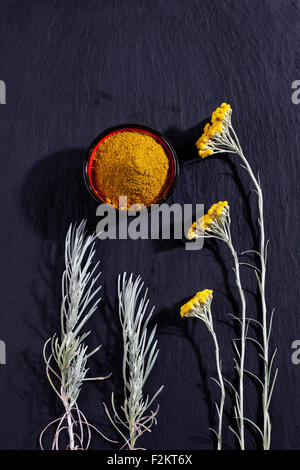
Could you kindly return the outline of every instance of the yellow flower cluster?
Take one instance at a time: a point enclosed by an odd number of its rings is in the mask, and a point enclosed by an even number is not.
[[[198,152],[200,157],[204,158],[212,154],[213,154],[213,150],[209,147],[209,143],[213,138],[218,132],[218,134],[222,132],[224,128],[224,120],[231,112],[231,108],[229,104],[223,103],[222,102],[221,106],[216,109],[212,114],[211,123],[207,123],[204,129],[203,133],[196,143],[196,147],[198,148]]]
[[[228,202],[226,201],[220,201],[212,205],[208,211],[208,215],[213,219],[215,220],[220,218],[224,213],[224,209],[227,209],[228,207]]]
[[[205,215],[198,219],[198,221],[193,223],[188,232],[187,237],[190,240],[194,238],[197,230],[203,231],[209,230],[212,222],[219,221],[224,214],[224,211],[229,208],[228,201],[220,201],[213,204]]]
[[[216,109],[212,114],[211,122],[214,123],[220,122],[222,123],[227,115],[227,114],[231,112],[231,107],[230,105],[226,103],[222,103],[221,106]]]
[[[197,307],[205,305],[211,300],[213,291],[209,289],[205,289],[203,290],[198,292],[194,297],[181,307],[180,314],[182,318],[185,316],[190,316]]]
[[[194,238],[194,234],[197,229],[199,229],[202,231],[208,230],[209,226],[213,220],[211,216],[209,214],[205,214],[205,215],[198,219],[198,221],[193,223],[188,232],[188,238],[190,239]]]

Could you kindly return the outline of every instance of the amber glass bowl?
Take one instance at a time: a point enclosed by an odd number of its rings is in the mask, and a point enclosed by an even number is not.
[[[100,192],[102,191],[94,186],[92,175],[92,166],[94,157],[97,150],[104,140],[114,134],[125,131],[138,132],[148,135],[154,138],[163,148],[170,161],[170,169],[166,183],[165,188],[156,204],[160,204],[166,201],[174,190],[175,185],[179,172],[179,165],[176,153],[173,147],[166,137],[165,137],[157,131],[149,127],[137,124],[126,124],[117,126],[107,129],[95,138],[88,149],[86,158],[84,164],[83,172],[85,183],[90,194],[99,203],[107,203],[105,196]]]

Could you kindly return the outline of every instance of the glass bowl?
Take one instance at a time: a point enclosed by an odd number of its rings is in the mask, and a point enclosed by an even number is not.
[[[175,151],[172,145],[166,137],[165,137],[156,130],[149,127],[138,124],[126,124],[109,128],[104,131],[93,140],[88,149],[83,169],[84,180],[87,188],[91,196],[99,203],[103,203],[108,204],[104,195],[101,191],[94,186],[92,178],[92,165],[95,153],[103,141],[114,134],[125,131],[138,132],[149,135],[155,139],[163,148],[170,161],[170,169],[165,188],[160,198],[154,204],[160,204],[166,201],[170,196],[174,189],[179,172],[179,162]],[[151,204],[147,208],[151,208]]]

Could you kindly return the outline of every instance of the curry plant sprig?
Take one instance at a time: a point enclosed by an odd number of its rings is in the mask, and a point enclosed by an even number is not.
[[[81,332],[87,321],[95,312],[100,300],[99,293],[101,286],[95,287],[101,273],[98,271],[99,261],[92,268],[92,262],[95,252],[94,247],[95,235],[87,236],[85,232],[85,221],[76,226],[70,225],[65,242],[65,269],[62,278],[61,331],[59,337],[55,334],[45,342],[43,353],[46,366],[46,373],[50,384],[63,404],[64,414],[59,418],[54,420],[45,427],[40,436],[40,445],[43,449],[42,441],[45,431],[55,424],[55,433],[52,445],[52,450],[60,450],[60,438],[63,431],[67,433],[67,449],[71,450],[88,449],[91,438],[91,430],[93,429],[107,439],[101,432],[89,423],[77,403],[83,382],[89,380],[102,380],[107,377],[100,377],[90,378],[86,376],[88,371],[87,363],[89,358],[99,350],[100,346],[89,352],[85,340],[91,332]],[[49,346],[51,353],[46,353]]]
[[[239,293],[241,304],[241,316],[237,318],[241,327],[241,335],[239,339],[240,347],[237,347],[236,340],[232,340],[238,360],[234,359],[235,367],[238,373],[239,379],[239,390],[234,389],[235,397],[234,416],[237,422],[238,433],[231,427],[230,428],[237,438],[241,449],[245,450],[245,439],[244,422],[246,419],[244,416],[244,384],[245,362],[245,348],[248,329],[248,323],[246,315],[246,300],[243,288],[241,283],[240,270],[240,265],[238,256],[232,242],[230,227],[231,222],[229,205],[227,201],[222,201],[213,204],[206,214],[194,223],[190,229],[187,235],[189,239],[193,239],[201,237],[208,238],[214,238],[219,239],[226,243],[229,248],[234,260],[234,268],[236,283]]]
[[[215,347],[216,366],[217,366],[218,379],[212,378],[218,385],[221,391],[221,395],[220,404],[215,403],[218,415],[218,430],[211,429],[215,434],[217,438],[217,444],[218,450],[222,450],[222,429],[224,405],[226,395],[223,376],[222,373],[219,346],[216,334],[214,328],[211,310],[211,306],[213,295],[213,291],[206,288],[205,290],[198,292],[192,299],[182,306],[180,311],[181,317],[196,317],[204,322],[213,339]]]
[[[115,428],[125,441],[122,448],[128,447],[129,450],[136,450],[136,440],[147,431],[151,432],[151,426],[155,424],[159,406],[153,411],[149,411],[152,404],[164,387],[159,388],[152,398],[144,395],[144,386],[155,364],[158,355],[157,340],[155,340],[156,324],[148,335],[148,325],[154,309],[146,316],[149,300],[147,300],[147,288],[143,296],[141,295],[144,284],[139,275],[134,282],[132,274],[127,281],[126,273],[118,277],[119,316],[123,334],[123,367],[124,401],[120,412],[116,411],[114,395],[112,392],[111,401],[113,417],[104,403],[104,408],[109,419]]]
[[[258,255],[260,262],[260,267],[258,267],[248,263],[244,263],[254,269],[258,284],[261,299],[262,315],[262,322],[256,322],[262,328],[262,343],[258,344],[262,352],[261,357],[264,364],[264,375],[262,387],[263,429],[263,445],[265,450],[270,449],[271,441],[271,423],[269,409],[273,391],[277,376],[278,368],[273,374],[272,369],[276,353],[276,348],[271,355],[269,351],[269,346],[274,310],[273,309],[268,320],[265,293],[267,259],[268,243],[265,236],[264,215],[264,207],[263,194],[259,176],[256,177],[243,151],[238,138],[231,121],[232,110],[229,104],[224,103],[212,113],[211,123],[205,126],[204,132],[196,144],[199,151],[199,155],[203,158],[213,154],[226,153],[235,154],[239,156],[242,161],[241,165],[248,173],[254,185],[258,200],[258,219],[260,234],[260,251],[249,250],[243,254],[254,253]]]

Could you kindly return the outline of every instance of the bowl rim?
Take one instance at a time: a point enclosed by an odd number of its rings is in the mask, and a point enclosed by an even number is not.
[[[154,128],[140,124],[132,123],[128,123],[110,127],[101,132],[98,136],[94,138],[88,148],[84,162],[83,169],[83,175],[85,184],[92,198],[100,204],[105,204],[110,205],[117,210],[124,210],[110,204],[103,199],[101,197],[94,188],[91,182],[89,173],[90,163],[93,153],[102,140],[111,134],[117,132],[129,130],[134,130],[147,132],[155,138],[156,137],[161,144],[167,149],[169,158],[172,162],[173,168],[173,173],[170,179],[170,182],[166,192],[155,204],[159,205],[167,201],[175,189],[176,182],[179,174],[179,161],[175,149],[167,138]],[[146,206],[148,211],[150,210],[153,205]]]

